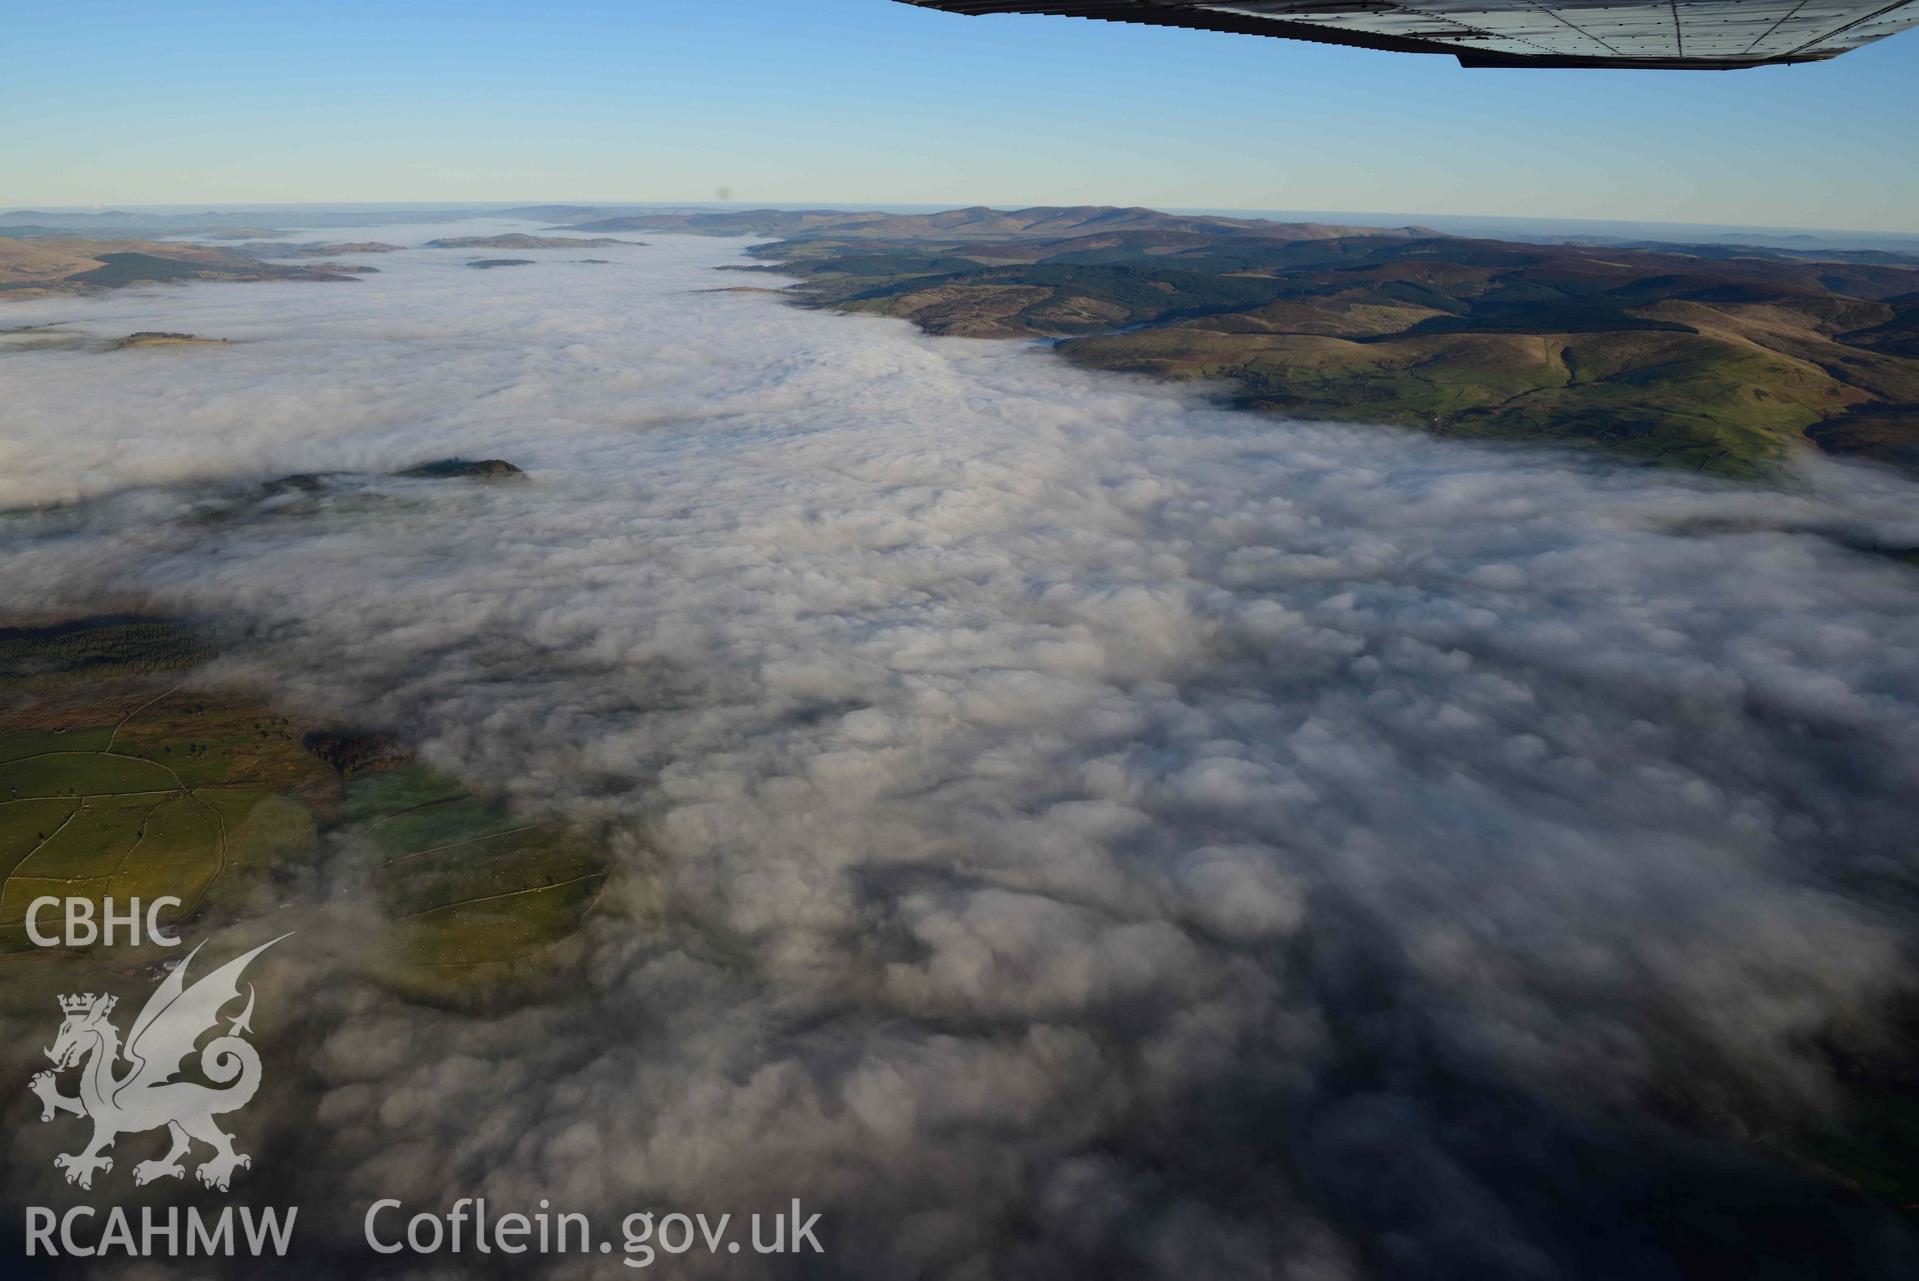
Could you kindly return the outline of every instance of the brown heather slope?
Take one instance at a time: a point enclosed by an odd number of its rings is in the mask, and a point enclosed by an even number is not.
[[[1166,224],[1087,231],[1054,239],[989,240],[956,235],[890,239],[815,232],[754,251],[801,279],[801,297],[836,309],[906,318],[930,332],[968,337],[1058,337],[1063,355],[1083,365],[1170,378],[1219,380],[1238,405],[1296,416],[1405,425],[1449,435],[1552,441],[1725,474],[1759,476],[1810,447],[1911,467],[1919,448],[1919,264],[1815,260],[1781,251],[1538,245],[1400,233],[1326,236],[1197,227]],[[977,219],[957,218],[954,231],[976,227]]]
[[[139,240],[98,241],[81,239],[0,237],[0,300],[85,292],[136,284],[202,279],[245,281],[276,279],[335,281],[354,277],[318,268],[268,264],[234,251],[200,245]]]

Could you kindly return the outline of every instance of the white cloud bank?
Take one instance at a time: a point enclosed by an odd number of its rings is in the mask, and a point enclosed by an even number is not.
[[[655,236],[649,249],[532,252],[538,266],[472,271],[459,250],[385,255],[362,284],[206,286],[11,309],[109,336],[149,327],[235,338],[231,347],[7,354],[0,495],[11,506],[96,497],[0,525],[0,580],[16,608],[73,606],[137,593],[164,610],[240,612],[272,639],[256,670],[294,703],[416,729],[438,761],[533,808],[620,820],[630,877],[671,894],[663,926],[601,921],[579,995],[496,1019],[465,1019],[320,993],[307,1173],[277,1164],[314,1219],[375,1197],[724,1210],[802,1197],[829,1216],[828,1274],[866,1277],[1679,1275],[1672,1237],[1705,1233],[1686,1206],[1787,1225],[1838,1272],[1891,1272],[1912,1258],[1893,1228],[1739,1140],[1831,1107],[1832,1083],[1811,1042],[1837,1020],[1869,1025],[1902,975],[1913,795],[1919,792],[1919,573],[1842,542],[1919,546],[1918,490],[1892,477],[1820,466],[1784,495],[1373,430],[1292,424],[1211,409],[1187,393],[1068,369],[1037,348],[924,338],[898,323],[818,315],[712,289],[731,245]],[[173,519],[216,491],[293,471],[396,468],[447,454],[515,460],[535,483],[491,488],[389,482],[382,511],[211,523]]]

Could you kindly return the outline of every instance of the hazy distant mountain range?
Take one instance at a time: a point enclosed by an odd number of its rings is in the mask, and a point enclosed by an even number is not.
[[[1289,239],[1318,239],[1353,234],[1435,236],[1442,234],[1422,226],[1392,229],[1164,213],[1146,208],[1098,206],[1044,207],[1004,210],[976,206],[934,213],[905,214],[835,210],[789,210],[703,211],[678,214],[651,212],[572,222],[559,229],[574,231],[646,231],[722,235],[767,234],[791,238],[816,237],[855,239],[950,237],[973,241],[1063,237],[1121,232],[1163,232]]]
[[[958,210],[901,207],[739,208],[729,206],[545,203],[512,205],[309,205],[198,210],[152,209],[117,210],[22,209],[0,212],[0,237],[79,236],[98,238],[193,236],[220,241],[273,238],[288,230],[352,226],[393,226],[477,219],[519,219],[565,225],[631,223],[630,229],[678,230],[720,234],[797,235],[815,228],[845,231],[857,224],[904,218],[926,222],[919,230],[949,231],[966,222],[971,239],[994,238],[991,223],[1016,223],[1024,215],[1041,215],[1025,233],[1066,234],[1062,223],[1077,217],[1090,221],[1087,230],[1173,225],[1253,228],[1308,225],[1375,231],[1391,227],[1524,242],[1616,245],[1694,243],[1735,251],[1761,245],[1825,256],[1852,251],[1875,252],[1919,260],[1919,235],[1886,232],[1822,231],[1527,217],[1209,210],[1170,214],[1136,207],[1080,206],[1006,211],[979,206]],[[898,223],[894,235],[912,231],[910,223]]]

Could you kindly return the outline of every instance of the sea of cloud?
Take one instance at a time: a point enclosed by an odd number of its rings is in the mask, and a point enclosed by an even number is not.
[[[227,346],[0,354],[0,595],[19,612],[123,604],[247,620],[261,641],[218,675],[267,683],[290,708],[405,729],[435,762],[527,809],[608,824],[622,894],[652,906],[595,921],[577,990],[510,1013],[460,1016],[319,983],[302,1105],[315,1120],[300,1155],[269,1174],[347,1247],[372,1196],[571,1207],[745,1210],[799,1196],[828,1217],[827,1274],[865,1277],[1680,1276],[1676,1240],[1732,1259],[1823,1258],[1847,1275],[1891,1274],[1914,1259],[1898,1228],[1753,1138],[1829,1119],[1839,1100],[1822,1037],[1870,1034],[1909,975],[1912,797],[1919,794],[1919,573],[1870,547],[1919,547],[1919,488],[1888,474],[1814,463],[1780,489],[1744,488],[1543,452],[1235,414],[1184,390],[1071,369],[1041,346],[928,338],[897,322],[799,311],[753,291],[736,243],[650,235],[647,247],[525,253],[536,265],[474,271],[461,250],[409,249],[355,284],[202,285],[11,306],[8,317],[104,338],[154,328],[233,339]],[[192,519],[245,487],[288,472],[386,471],[453,454],[517,462],[527,485],[384,482],[387,501],[304,517]],[[687,1258],[676,1269],[768,1276],[770,1261]]]

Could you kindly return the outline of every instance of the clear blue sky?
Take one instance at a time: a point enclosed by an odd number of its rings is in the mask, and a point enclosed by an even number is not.
[[[1099,203],[1653,219],[1919,231],[1919,31],[1822,65],[1730,73],[1463,71],[1452,60],[1351,51],[1281,41],[1037,17],[962,18],[879,0],[331,0],[64,1],[10,6],[0,110],[0,206],[386,200],[708,200],[723,186],[744,200],[918,203]]]

